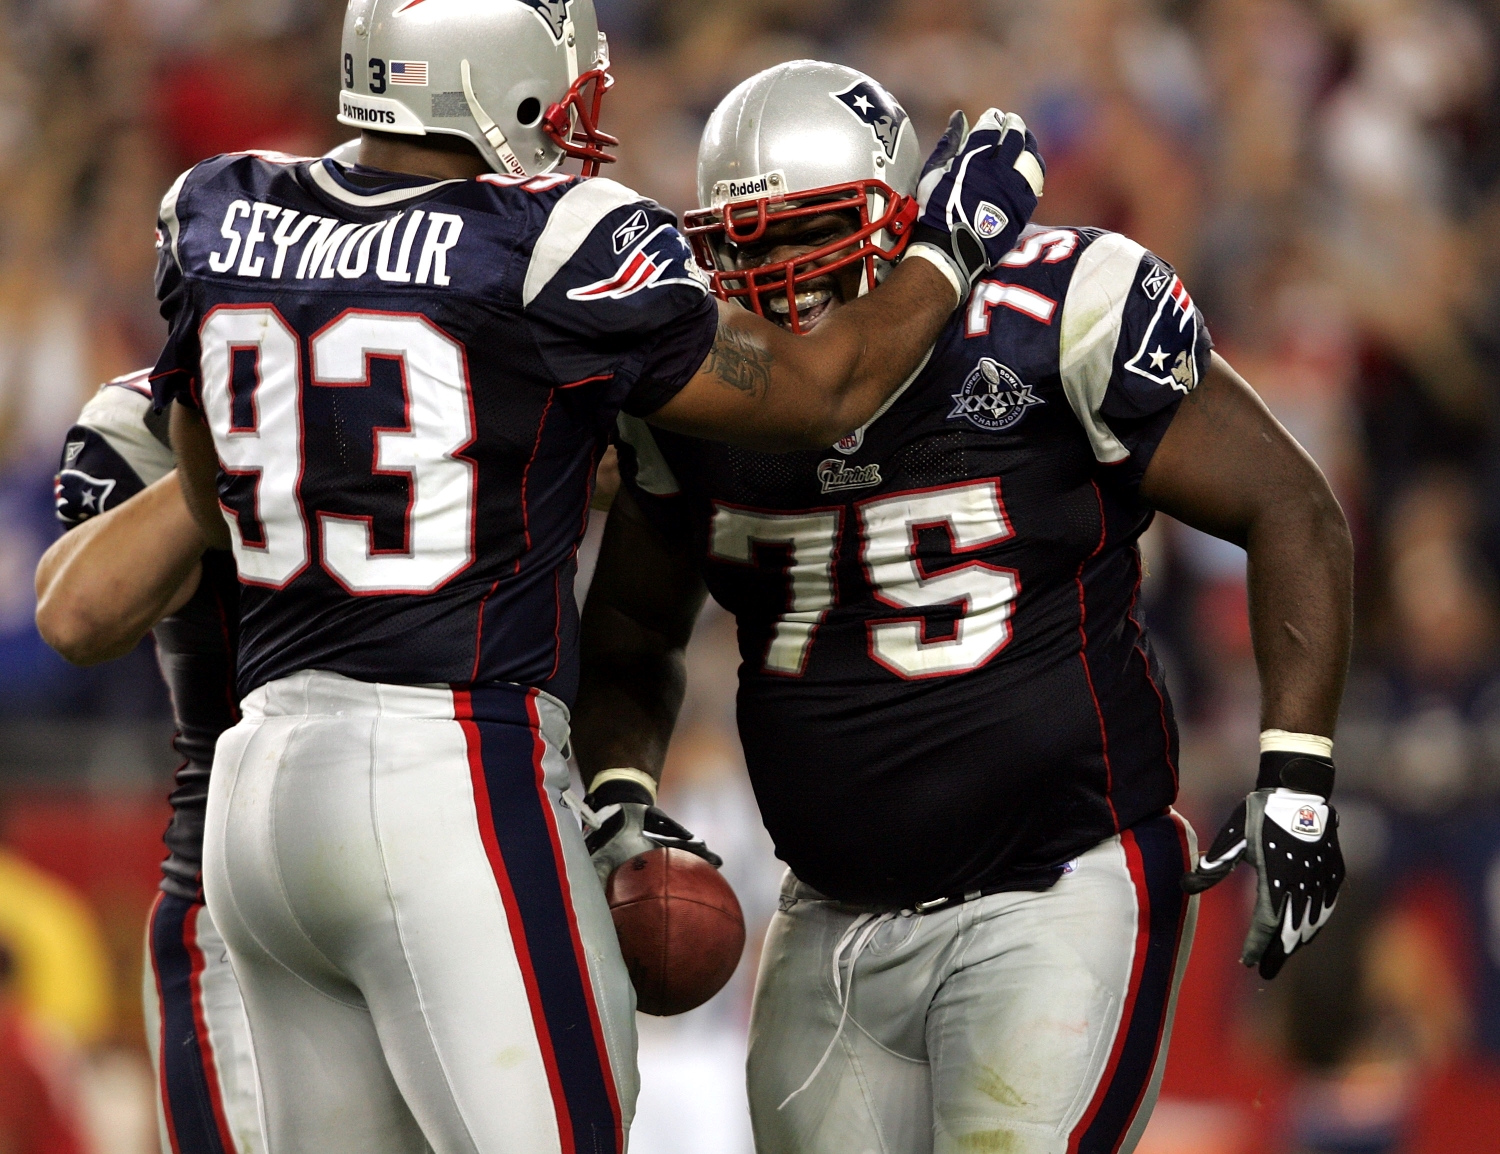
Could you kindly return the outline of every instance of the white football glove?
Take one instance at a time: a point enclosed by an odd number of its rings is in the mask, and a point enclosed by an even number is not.
[[[1331,916],[1346,873],[1338,838],[1338,815],[1325,796],[1332,788],[1332,760],[1306,757],[1281,758],[1277,776],[1262,772],[1262,781],[1280,779],[1284,785],[1256,789],[1237,807],[1197,866],[1183,877],[1182,886],[1189,893],[1200,893],[1226,878],[1242,859],[1257,870],[1257,894],[1250,928],[1244,943],[1241,962],[1248,967],[1259,965],[1260,976],[1269,980],[1277,975],[1290,955],[1312,940]],[[1263,765],[1274,754],[1262,754]]]

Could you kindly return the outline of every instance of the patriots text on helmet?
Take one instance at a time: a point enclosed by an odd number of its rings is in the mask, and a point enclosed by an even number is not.
[[[346,99],[342,103],[342,114],[352,120],[375,125],[395,126],[397,120],[395,113],[391,109],[377,108],[369,108],[352,103]]]
[[[208,265],[213,273],[262,280],[358,279],[372,272],[383,282],[445,287],[451,283],[447,267],[448,254],[456,247],[463,232],[464,220],[457,214],[416,210],[370,224],[353,223],[241,199],[230,203],[219,231],[224,243],[208,256]]]

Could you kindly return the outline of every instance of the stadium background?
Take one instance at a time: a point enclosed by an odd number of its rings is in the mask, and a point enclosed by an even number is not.
[[[1143,1154],[1255,1154],[1286,1151],[1447,1152],[1500,1149],[1500,389],[1495,352],[1500,323],[1500,2],[1490,0],[596,0],[619,77],[604,122],[626,145],[611,174],[679,211],[693,206],[694,147],[707,111],[738,80],[779,60],[815,55],[863,67],[899,95],[929,146],[951,107],[1019,109],[1039,136],[1050,170],[1039,221],[1119,228],[1179,266],[1225,352],[1331,476],[1358,545],[1358,645],[1337,748],[1349,883],[1331,928],[1270,987],[1236,965],[1249,876],[1207,895],[1162,1099]],[[150,1150],[154,1126],[138,996],[141,925],[153,892],[171,761],[167,704],[148,646],[112,666],[73,671],[47,650],[32,626],[34,562],[55,535],[49,483],[64,430],[98,381],[154,361],[162,331],[150,290],[154,207],[176,171],[214,152],[255,146],[316,154],[346,136],[331,119],[341,0],[5,0],[0,17],[0,944],[0,1152],[130,1154]],[[1183,807],[1206,837],[1253,777],[1257,705],[1240,551],[1162,522],[1149,539],[1148,618],[1166,658],[1183,731]],[[756,937],[773,907],[777,870],[745,784],[733,724],[733,625],[711,607],[692,647],[692,688],[669,764],[665,804],[726,856]],[[642,1022],[643,1095],[636,1154],[746,1154],[749,1147],[740,1076],[754,947],[732,986],[709,1006],[679,1020]]]

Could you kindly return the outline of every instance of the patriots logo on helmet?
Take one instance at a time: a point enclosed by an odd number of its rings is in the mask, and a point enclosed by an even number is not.
[[[883,89],[867,80],[862,80],[849,88],[829,95],[842,103],[870,129],[888,157],[894,160],[902,125],[907,121],[907,115]]]
[[[561,41],[563,37],[567,18],[567,7],[570,0],[520,0],[535,10],[537,14],[547,26],[556,40]]]

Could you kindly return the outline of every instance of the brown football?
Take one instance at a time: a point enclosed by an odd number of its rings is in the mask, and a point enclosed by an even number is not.
[[[728,881],[706,861],[684,850],[664,848],[638,855],[619,866],[609,877],[606,892],[625,961],[637,994],[638,1010],[664,1017],[683,1013],[704,1003],[728,983],[740,960],[746,939],[742,909]]]

